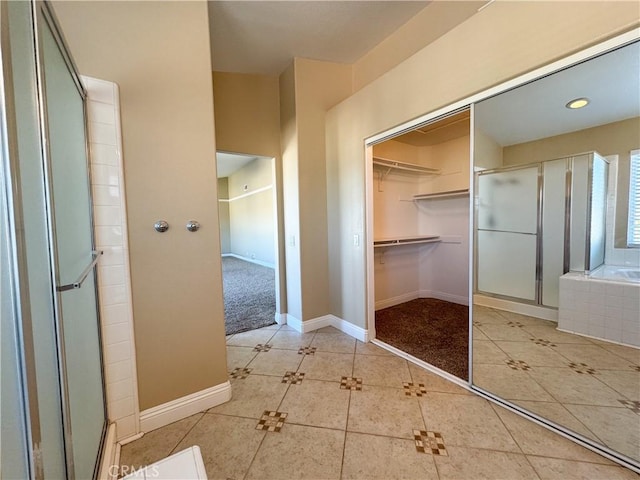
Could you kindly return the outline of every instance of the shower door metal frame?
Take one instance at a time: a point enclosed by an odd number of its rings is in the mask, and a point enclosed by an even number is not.
[[[48,227],[52,281],[54,288],[53,297],[58,353],[58,365],[62,397],[62,413],[67,476],[69,480],[75,479],[71,417],[65,349],[61,297],[64,293],[58,289],[57,254],[55,220],[53,197],[52,161],[50,149],[45,80],[42,29],[49,28],[63,57],[70,74],[82,100],[88,192],[92,251],[95,251],[93,203],[90,180],[91,171],[87,115],[87,93],[80,79],[79,74],[52,8],[47,1],[33,0],[32,5],[39,100],[40,114],[40,130],[48,216]],[[102,347],[102,337],[99,304],[98,281],[94,262],[93,270],[96,311],[100,369],[104,419],[100,443],[95,461],[93,477],[97,477],[100,461],[104,452],[108,421],[105,377]]]

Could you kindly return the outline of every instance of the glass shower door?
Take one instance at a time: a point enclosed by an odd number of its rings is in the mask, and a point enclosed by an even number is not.
[[[63,380],[63,415],[65,426],[66,453],[69,470],[76,479],[94,478],[106,428],[106,416],[98,312],[95,269],[97,254],[93,251],[92,218],[85,125],[84,94],[60,40],[45,11],[41,11],[38,26],[45,105],[48,186],[54,273],[56,284],[56,308],[61,358],[61,376]]]

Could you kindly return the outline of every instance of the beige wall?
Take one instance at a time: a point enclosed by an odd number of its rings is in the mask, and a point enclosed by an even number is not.
[[[218,202],[220,232],[221,252],[223,254],[230,253],[230,229],[229,206],[229,202]],[[228,177],[218,179],[218,198],[228,200],[229,196],[228,191]]]
[[[327,115],[327,162],[328,180],[331,190],[328,196],[330,212],[340,212],[328,216],[331,301],[332,313],[359,326],[366,327],[366,256],[365,243],[355,247],[352,240],[354,234],[363,235],[365,227],[365,183],[364,139],[396,125],[444,106],[629,29],[639,23],[637,4],[624,2],[494,2],[486,8],[409,58],[331,110]]]
[[[355,91],[360,89],[414,54],[450,30],[456,25],[475,14],[480,7],[487,2],[481,1],[433,1],[392,34],[355,62],[353,66],[353,86]]]
[[[295,88],[298,156],[297,160],[298,180],[301,285],[302,303],[302,320],[308,320],[330,313],[328,266],[327,221],[327,188],[325,142],[325,112],[352,93],[351,66],[347,65],[296,58],[295,63]]]
[[[120,87],[128,220],[140,409],[146,409],[227,381],[217,202],[212,88],[207,8],[206,2],[55,2],[54,6],[80,73],[117,82]],[[172,228],[162,235],[154,231],[153,224],[159,219],[167,220]],[[203,227],[196,233],[187,232],[184,226],[190,218],[199,221]]]
[[[229,189],[229,201],[228,205],[230,225],[230,248],[229,252],[253,260],[264,263],[270,266],[275,266],[275,244],[274,239],[275,227],[273,177],[272,159],[260,158],[251,162],[228,177]]]

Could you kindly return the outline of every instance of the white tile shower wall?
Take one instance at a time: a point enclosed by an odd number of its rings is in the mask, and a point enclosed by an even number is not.
[[[82,76],[88,94],[87,111],[89,123],[89,141],[90,145],[96,248],[105,252],[98,266],[101,324],[102,328],[107,406],[109,420],[116,423],[117,440],[122,440],[139,433],[139,416],[130,277],[122,155],[118,86],[111,82]]]
[[[607,198],[606,231],[605,264],[610,265],[624,266],[640,268],[640,249],[618,248],[614,248],[614,231],[617,183],[618,155],[607,157],[609,164],[608,193]]]

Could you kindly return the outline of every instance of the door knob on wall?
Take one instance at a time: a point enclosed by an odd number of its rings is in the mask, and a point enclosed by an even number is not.
[[[154,225],[154,229],[158,232],[161,233],[165,232],[169,229],[169,225],[166,221],[162,220],[158,220]]]
[[[187,230],[191,232],[195,232],[200,228],[200,224],[197,221],[193,220],[189,220],[186,225]]]

